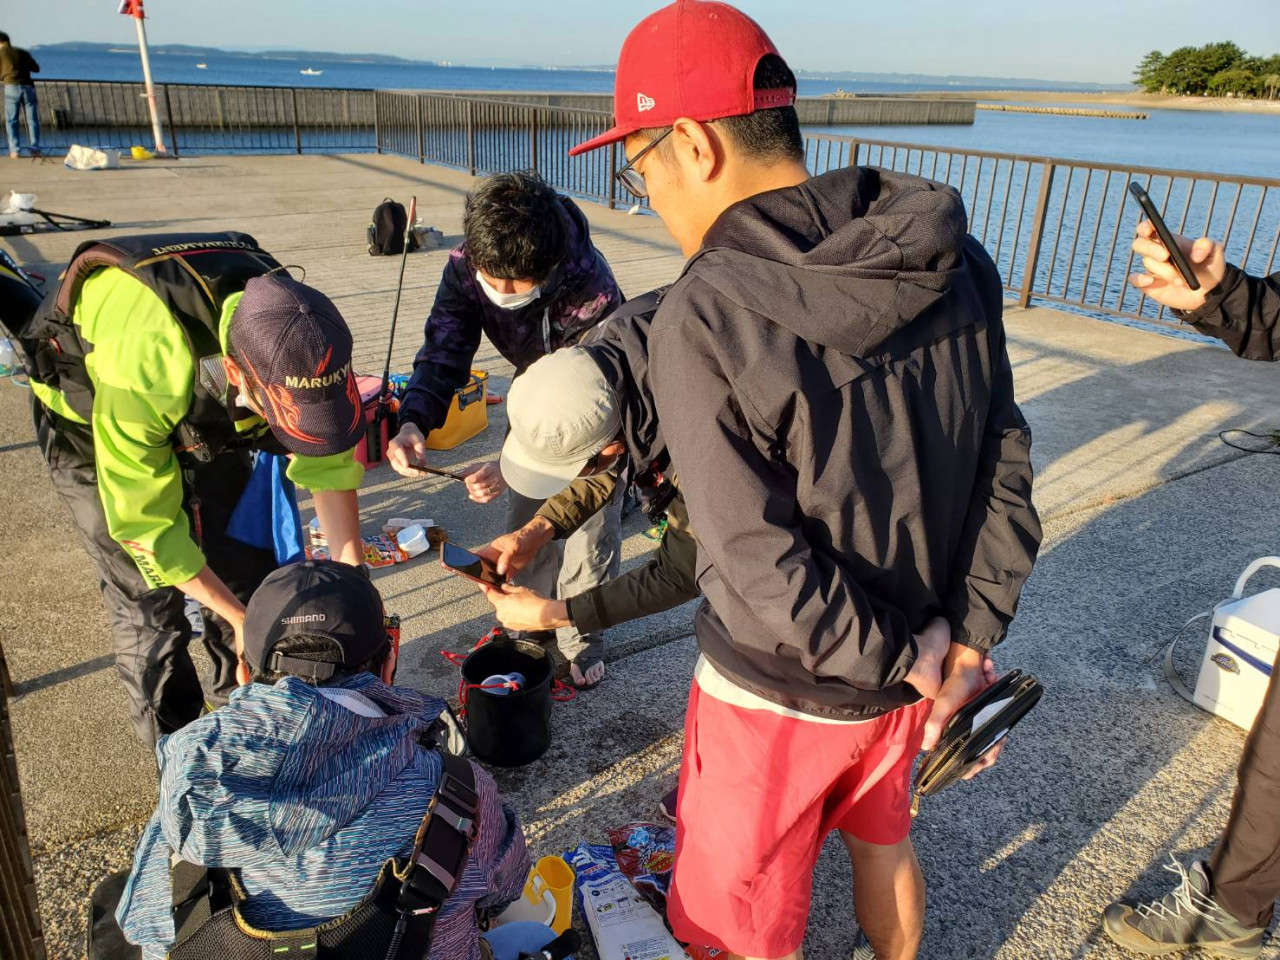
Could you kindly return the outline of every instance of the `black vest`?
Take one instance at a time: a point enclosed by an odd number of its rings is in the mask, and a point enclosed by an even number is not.
[[[175,446],[185,466],[206,462],[238,440],[234,423],[225,405],[221,368],[222,350],[218,333],[223,304],[228,296],[243,291],[248,280],[281,267],[247,234],[231,232],[202,234],[156,234],[87,242],[79,247],[54,290],[22,329],[12,331],[18,338],[30,378],[62,393],[71,409],[88,422],[92,415],[93,387],[84,362],[94,345],[84,340],[72,317],[85,280],[97,269],[111,267],[125,271],[155,293],[181,327],[191,352],[195,390],[188,412],[174,433]]]

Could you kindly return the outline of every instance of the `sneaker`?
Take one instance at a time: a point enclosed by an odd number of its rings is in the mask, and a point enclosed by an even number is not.
[[[857,937],[850,956],[850,960],[875,960],[874,950],[867,939],[863,931],[859,929]]]
[[[660,817],[672,825],[676,824],[676,818],[678,794],[678,789],[672,789],[659,801],[657,809]]]
[[[1171,864],[1164,868],[1180,877],[1179,886],[1162,899],[1144,903],[1121,901],[1110,904],[1103,913],[1103,927],[1110,938],[1122,947],[1146,956],[1161,956],[1201,947],[1216,957],[1246,960],[1260,956],[1265,929],[1245,927],[1217,904],[1210,893],[1211,885],[1204,863],[1197,860],[1188,870],[1171,857]]]

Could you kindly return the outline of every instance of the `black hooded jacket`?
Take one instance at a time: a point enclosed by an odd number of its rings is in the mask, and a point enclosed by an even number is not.
[[[848,719],[875,715],[919,699],[904,679],[915,659],[914,635],[936,614],[949,618],[955,639],[984,651],[1003,639],[1042,536],[1031,498],[1030,433],[1015,401],[1002,321],[1003,293],[996,267],[967,229],[962,200],[952,189],[922,179],[868,168],[847,168],[742,201],[724,211],[659,307],[649,338],[649,375],[664,435],[699,542],[698,583],[707,598],[695,622],[702,651],[725,677],[769,700],[810,714]]]

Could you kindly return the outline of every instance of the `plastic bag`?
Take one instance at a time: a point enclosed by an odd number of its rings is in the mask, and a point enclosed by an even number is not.
[[[686,960],[687,955],[667,929],[662,918],[620,871],[611,848],[583,844],[566,854],[565,859],[575,867],[578,902],[596,946],[600,960]]]
[[[675,827],[645,822],[634,822],[610,830],[608,834],[617,866],[639,893],[661,916],[665,918],[675,856]],[[691,944],[686,947],[687,955],[693,960],[709,960],[724,955],[719,949]]]
[[[120,164],[120,155],[118,150],[108,148],[100,149],[88,147],[81,145],[72,145],[64,161],[66,167],[73,170],[86,171],[113,169],[118,168]]]

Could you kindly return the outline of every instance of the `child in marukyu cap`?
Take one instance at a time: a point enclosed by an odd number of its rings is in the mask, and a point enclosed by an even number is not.
[[[265,418],[277,440],[291,453],[318,457],[352,450],[364,433],[363,411],[352,365],[352,338],[348,326],[333,303],[322,292],[284,275],[273,274],[250,279],[233,311],[226,316],[223,333],[228,379],[246,407]]]

